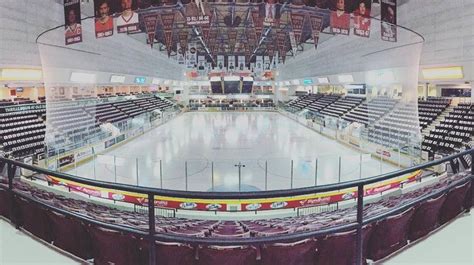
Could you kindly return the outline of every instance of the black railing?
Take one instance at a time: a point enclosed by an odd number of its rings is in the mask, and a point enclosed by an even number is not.
[[[470,164],[471,175],[460,182],[452,183],[446,188],[420,197],[415,200],[376,216],[364,219],[363,215],[364,197],[364,186],[404,175],[415,171],[424,169],[444,163],[452,163],[457,160],[464,159],[464,156],[471,156],[471,161],[474,161],[474,148],[447,157],[390,173],[364,179],[320,186],[302,188],[290,190],[279,190],[256,192],[212,192],[180,191],[149,188],[92,180],[50,170],[0,157],[0,164],[7,167],[8,181],[8,188],[10,196],[11,210],[10,216],[12,224],[16,223],[13,212],[14,206],[14,195],[27,199],[48,209],[72,217],[77,218],[86,222],[113,230],[139,235],[149,240],[150,248],[149,263],[155,265],[156,258],[154,244],[156,240],[167,242],[175,242],[179,243],[228,246],[235,245],[258,245],[279,242],[290,242],[318,236],[322,236],[357,229],[357,263],[362,265],[362,226],[383,219],[394,214],[399,213],[423,201],[436,197],[450,189],[455,185],[462,183],[471,182],[471,189],[474,189],[474,163]],[[154,196],[167,196],[194,199],[243,199],[287,197],[299,195],[339,190],[357,187],[357,222],[349,224],[315,231],[294,233],[264,237],[240,238],[201,238],[159,233],[155,233],[155,213]],[[149,225],[148,232],[131,227],[100,222],[91,218],[53,206],[14,190],[12,186],[17,168],[27,169],[39,174],[44,174],[79,183],[102,188],[146,194],[148,198],[148,219]]]

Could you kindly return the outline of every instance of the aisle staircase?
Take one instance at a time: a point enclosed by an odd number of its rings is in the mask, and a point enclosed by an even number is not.
[[[422,135],[425,136],[429,135],[432,130],[436,128],[436,126],[440,125],[443,120],[444,120],[446,116],[448,116],[450,112],[454,110],[455,106],[453,105],[451,105],[445,109],[431,124],[424,129],[422,131]]]

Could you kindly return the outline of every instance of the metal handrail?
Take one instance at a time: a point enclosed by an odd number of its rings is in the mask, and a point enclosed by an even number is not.
[[[191,199],[251,199],[264,198],[287,197],[309,194],[339,190],[349,188],[353,188],[362,185],[367,185],[386,180],[437,165],[442,163],[451,161],[461,156],[470,155],[474,155],[474,149],[470,149],[457,154],[451,155],[435,161],[431,161],[408,168],[363,179],[343,182],[334,184],[330,184],[312,187],[306,187],[287,190],[256,191],[248,192],[214,192],[192,191],[186,191],[135,186],[124,184],[100,181],[89,179],[55,171],[1,157],[0,161],[43,174],[83,184],[109,189],[125,191],[158,196],[177,197]]]

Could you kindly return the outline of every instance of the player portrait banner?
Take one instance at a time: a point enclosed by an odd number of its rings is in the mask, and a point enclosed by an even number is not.
[[[246,62],[245,64],[246,60],[245,57],[247,56],[243,56],[239,55],[238,58],[238,69],[239,71],[243,71],[245,68]]]
[[[155,37],[157,25],[158,24],[159,14],[155,13],[156,14],[148,14],[143,16],[143,20],[145,25],[145,29],[147,34],[148,40],[152,48],[153,46],[153,45]]]
[[[353,30],[354,35],[362,37],[370,37],[371,13],[371,8],[372,0],[359,0],[356,7],[353,13],[353,18],[354,32]]]
[[[300,42],[302,32],[304,24],[304,21],[305,15],[301,14],[291,13],[290,18],[292,28],[292,32],[293,32],[295,38],[296,44]]]
[[[256,56],[255,71],[255,72],[260,73],[258,72],[263,72],[263,66],[264,68],[263,62],[264,64],[263,59],[263,57],[261,56]]]
[[[235,71],[236,64],[235,60],[235,56],[234,55],[230,55],[228,56],[227,57],[227,61],[228,71]]]
[[[217,69],[220,70],[224,70],[225,60],[224,62],[225,58],[224,55],[217,55]]]
[[[80,0],[64,0],[64,5],[65,27],[65,44],[68,45],[82,42],[82,34],[81,15]]]
[[[332,0],[332,6],[330,16],[330,27],[332,33],[337,34],[349,35],[350,27],[350,15],[347,11],[351,6],[352,1],[347,0],[343,1],[339,0]]]
[[[139,23],[139,14],[135,12],[138,6],[137,3],[139,2],[136,0],[121,0],[120,2],[121,10],[121,14],[116,18],[117,30],[118,33],[131,33],[140,32]]]
[[[181,48],[179,43],[176,44],[177,48],[176,46],[178,52],[177,53],[176,59],[178,63],[178,64],[183,65],[185,65],[186,61],[185,60],[185,52],[183,52]]]
[[[95,32],[96,38],[102,38],[112,36],[114,31],[114,22],[112,14],[113,12],[112,6],[111,6],[109,1],[105,0],[97,0],[94,2],[95,18]]]
[[[173,26],[175,18],[175,13],[173,12],[171,13],[162,13],[161,16],[161,20],[165,37],[165,43],[164,43],[167,48],[168,56],[170,56],[172,48],[173,30]]]
[[[315,48],[316,50],[319,42],[320,30],[321,32],[323,18],[320,16],[315,16],[311,15],[309,19],[310,19],[312,31],[312,37],[314,42]]]
[[[396,21],[397,13],[397,4],[396,0],[382,0],[381,5],[381,36],[382,40],[386,41],[395,42],[397,41],[397,26],[396,28],[397,20]]]

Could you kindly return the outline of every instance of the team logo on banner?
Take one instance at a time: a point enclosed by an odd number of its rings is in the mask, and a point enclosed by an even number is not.
[[[95,32],[96,38],[108,37],[113,35],[114,28],[113,17],[111,11],[111,7],[109,2],[105,0],[95,1],[94,5],[95,13]]]
[[[382,40],[386,41],[397,42],[397,29],[396,25],[397,21],[396,19],[397,13],[397,9],[396,0],[382,0],[381,7],[381,36]]]
[[[319,36],[322,26],[322,20],[323,18],[319,16],[310,16],[310,20],[312,29],[312,34],[315,47],[316,50],[318,45],[319,40]]]
[[[370,0],[361,0],[356,8],[353,13],[354,29],[354,34],[358,36],[364,37],[368,37],[370,36],[370,32],[371,18],[370,19],[371,11],[371,5],[372,1]]]
[[[333,10],[331,11],[330,18],[330,24],[331,32],[335,34],[338,34],[349,35],[350,25],[350,14],[346,12],[347,7],[344,0],[333,0]]]
[[[161,20],[163,25],[163,29],[165,37],[165,44],[167,48],[168,56],[170,56],[172,48],[172,47],[173,27],[175,17],[175,13],[173,12],[171,13],[162,13],[161,16]]]
[[[300,42],[302,32],[304,24],[304,20],[305,16],[303,14],[299,14],[291,13],[291,18],[290,16],[291,24],[295,40],[295,45]]]
[[[180,46],[180,45],[178,42],[176,46],[178,52],[177,53],[176,59],[178,63],[178,64],[183,65],[185,65],[186,61],[185,60],[185,53]]]
[[[139,26],[139,17],[138,13],[134,12],[137,6],[134,0],[121,0],[121,15],[117,17],[116,21],[117,27],[117,32],[120,33],[129,33],[138,32],[140,31]]]
[[[156,29],[159,17],[160,16],[156,13],[154,14],[148,14],[143,16],[143,20],[145,25],[146,32],[148,37],[148,40],[151,46],[152,47],[153,47],[154,39],[155,39]]]
[[[80,0],[64,0],[64,4],[65,26],[65,44],[68,45],[77,43],[82,42],[82,32],[81,17]]]

